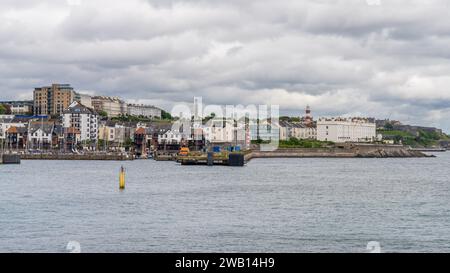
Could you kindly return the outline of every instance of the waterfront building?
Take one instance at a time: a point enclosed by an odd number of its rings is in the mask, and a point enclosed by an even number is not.
[[[25,127],[19,127],[13,126],[6,130],[5,137],[5,145],[7,149],[12,150],[16,149],[17,150],[21,150],[26,148],[27,138],[27,128]]]
[[[28,124],[28,120],[24,120],[19,118],[17,118],[13,115],[4,115],[0,116],[0,140],[6,141],[5,140],[7,136],[6,133],[11,127],[22,128],[26,128]]]
[[[179,132],[179,130],[175,130],[171,129],[161,134],[159,134],[158,139],[158,143],[159,145],[170,144],[168,145],[175,144],[180,144],[183,139],[183,137],[182,133]]]
[[[171,130],[173,124],[169,123],[151,123],[146,130],[149,143],[149,147],[154,150],[158,147],[159,142],[159,138],[160,136],[164,136],[167,132]],[[161,144],[162,142],[162,137],[161,139]]]
[[[95,111],[100,112],[102,111],[107,113],[108,117],[117,117],[122,115],[127,114],[127,105],[124,101],[117,97],[97,96],[95,96],[91,98],[92,105]]]
[[[304,139],[308,139],[313,140],[317,139],[317,129],[313,127],[310,127],[305,124],[297,122],[292,122],[280,120],[279,122],[279,126],[280,140],[284,140],[283,141],[291,139],[289,138]]]
[[[52,148],[52,144],[53,144],[55,124],[52,122],[44,122],[34,121],[29,123],[28,130],[28,148],[31,149],[39,149],[39,150]]]
[[[127,114],[131,116],[140,116],[150,118],[158,118],[160,119],[162,115],[162,110],[154,106],[144,105],[132,104],[128,104],[127,107]]]
[[[65,134],[64,128],[62,124],[55,124],[54,127],[52,137],[52,147],[57,148],[64,148]]]
[[[203,128],[203,133],[206,141],[210,143],[232,143],[234,139],[235,133],[234,123],[232,120],[216,119],[212,119],[205,124]]]
[[[138,156],[146,156],[147,154],[147,133],[146,128],[140,127],[136,129],[134,134],[135,154]]]
[[[280,128],[278,123],[276,122],[271,122],[270,120],[264,119],[265,120],[260,120],[253,122],[250,126],[250,137],[251,141],[276,141],[280,136]]]
[[[137,127],[131,123],[126,123],[111,121],[104,121],[99,126],[99,131],[98,136],[99,140],[105,141],[105,146],[106,144],[108,148],[113,147],[122,147],[125,142],[133,137],[132,130]]]
[[[202,132],[205,144],[208,144],[225,147],[238,146],[242,149],[247,149],[250,145],[250,129],[248,125],[244,122],[238,122],[233,119],[214,118],[208,121],[203,125]],[[201,136],[201,132],[196,134]]]
[[[75,92],[73,88],[68,84],[52,84],[52,86],[41,87],[34,90],[34,115],[61,115],[69,106],[75,99]]]
[[[78,144],[81,142],[81,131],[78,129],[74,127],[71,127],[67,128],[63,128],[64,132],[64,147],[65,151],[69,151],[76,152]]]
[[[97,112],[75,101],[64,111],[63,116],[63,128],[74,128],[78,130],[80,135],[80,141],[91,141],[96,142],[98,138],[98,128],[99,118]],[[72,129],[72,135],[74,135],[74,131]]]
[[[372,142],[377,139],[376,132],[376,126],[374,122],[366,118],[320,118],[317,122],[317,139],[321,141],[330,141],[338,143],[353,142]]]

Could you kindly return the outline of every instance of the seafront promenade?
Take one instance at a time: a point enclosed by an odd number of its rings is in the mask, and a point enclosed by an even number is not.
[[[121,161],[134,160],[134,156],[127,154],[109,154],[99,153],[77,154],[66,154],[60,153],[62,154],[25,154],[21,155],[21,159],[26,160],[96,160],[117,161]]]
[[[83,160],[87,161],[91,160],[96,161],[96,160],[111,161],[130,161],[136,159],[133,155],[125,153],[87,153],[83,154],[61,153],[8,153],[0,157],[0,164],[5,163],[5,164],[9,162],[3,157],[11,158],[15,156],[22,160]]]

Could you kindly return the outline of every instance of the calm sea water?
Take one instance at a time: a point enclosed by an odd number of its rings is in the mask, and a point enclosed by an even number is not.
[[[180,166],[171,162],[158,162],[147,160],[130,162],[34,161],[23,161],[21,165],[0,165],[0,252],[67,252],[66,246],[69,241],[79,241],[83,252],[365,252],[368,241],[379,241],[384,252],[450,252],[450,153],[440,153],[437,158],[413,159],[256,159],[243,168],[195,166]],[[118,190],[118,171],[123,163],[127,170],[127,189],[122,192]]]

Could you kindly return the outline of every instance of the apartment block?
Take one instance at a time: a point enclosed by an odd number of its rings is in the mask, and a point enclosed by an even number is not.
[[[99,122],[97,113],[91,109],[86,107],[79,103],[75,101],[64,111],[63,118],[63,127],[67,130],[71,128],[73,132],[77,132],[80,136],[80,141],[89,141],[87,140],[96,141],[98,138],[98,126]]]
[[[75,99],[75,92],[73,88],[68,84],[52,84],[52,86],[41,87],[34,90],[34,115],[61,115],[71,104]]]
[[[320,118],[317,123],[317,139],[321,141],[330,141],[338,143],[353,142],[371,142],[376,140],[376,124],[367,118]]]

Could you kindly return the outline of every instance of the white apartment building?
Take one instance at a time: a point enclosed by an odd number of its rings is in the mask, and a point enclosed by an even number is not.
[[[353,142],[371,142],[376,140],[376,127],[375,122],[371,122],[366,118],[320,118],[317,122],[317,139],[320,141],[330,141],[338,143]]]
[[[128,115],[135,116],[151,117],[156,118],[161,118],[162,114],[162,110],[156,107],[147,105],[129,104],[127,106],[127,111]]]
[[[74,128],[80,131],[80,140],[83,141],[89,140],[96,141],[98,137],[98,121],[99,123],[98,115],[95,111],[91,109],[86,107],[78,102],[74,101],[69,107],[63,114],[63,128]]]

